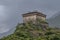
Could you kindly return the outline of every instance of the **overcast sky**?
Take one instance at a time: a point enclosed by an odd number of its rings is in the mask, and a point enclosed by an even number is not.
[[[60,11],[60,0],[0,0],[0,33],[3,33],[8,31],[12,28],[15,27],[18,22],[22,22],[22,15],[20,14],[26,13],[32,11],[38,10],[38,11],[42,12],[47,15],[47,18],[49,18],[53,15],[59,11]]]

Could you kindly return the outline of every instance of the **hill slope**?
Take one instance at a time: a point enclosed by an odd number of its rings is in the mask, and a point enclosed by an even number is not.
[[[46,20],[49,22],[50,26],[59,27],[60,29],[60,12],[59,12],[54,15],[49,19]]]
[[[48,28],[45,29],[44,30],[40,24],[40,23],[39,21],[39,25],[36,25],[32,23],[22,24],[18,24],[14,33],[10,35],[9,35],[6,37],[1,38],[0,40],[60,40],[60,30],[58,29],[46,27]]]

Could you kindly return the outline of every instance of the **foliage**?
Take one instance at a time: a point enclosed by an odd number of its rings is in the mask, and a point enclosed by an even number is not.
[[[32,23],[32,22],[27,23],[23,24],[18,24],[14,33],[10,35],[9,35],[6,37],[1,38],[0,40],[60,40],[60,30],[47,27],[49,28],[45,30],[44,30],[40,27],[42,27],[40,24],[41,22],[44,23],[45,23],[45,21],[41,21],[39,19],[39,25],[37,23],[37,25]],[[47,23],[47,22],[46,21],[46,23]]]

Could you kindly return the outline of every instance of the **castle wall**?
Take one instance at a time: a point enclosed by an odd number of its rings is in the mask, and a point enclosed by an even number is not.
[[[33,16],[23,17],[23,19],[24,23],[30,21],[35,21],[36,19],[36,15],[31,15]]]
[[[46,20],[46,18],[41,16],[37,16],[37,19],[40,19],[44,21]]]

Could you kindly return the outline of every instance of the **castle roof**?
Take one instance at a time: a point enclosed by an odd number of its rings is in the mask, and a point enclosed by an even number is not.
[[[46,15],[40,12],[31,12],[23,14],[22,13],[23,17],[26,17],[35,15],[39,16],[46,17]]]

